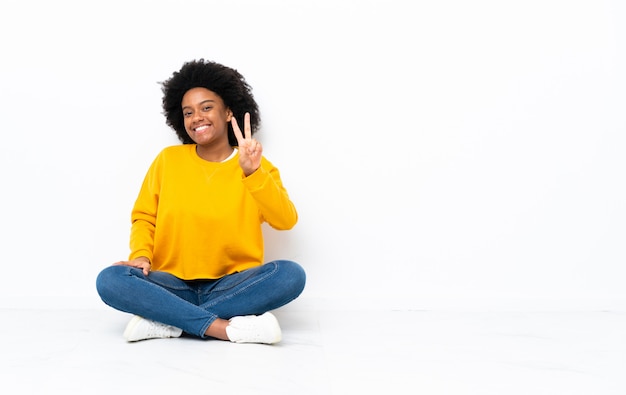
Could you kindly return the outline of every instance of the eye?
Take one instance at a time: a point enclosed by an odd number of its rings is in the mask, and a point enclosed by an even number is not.
[[[203,109],[203,111],[210,111],[212,108],[212,106],[205,106]]]
[[[183,114],[184,117],[188,117],[192,114],[191,111],[184,111]]]

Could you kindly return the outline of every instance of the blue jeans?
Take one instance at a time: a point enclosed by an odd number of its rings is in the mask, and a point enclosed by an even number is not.
[[[286,260],[277,260],[214,280],[199,280],[185,281],[165,272],[154,271],[145,276],[141,269],[122,265],[113,265],[102,270],[97,277],[96,284],[97,291],[104,303],[118,310],[137,315],[182,329],[185,333],[203,338],[208,327],[218,318],[229,319],[235,316],[248,315],[258,315],[285,305],[299,296],[304,288],[306,278],[304,270],[297,263]]]

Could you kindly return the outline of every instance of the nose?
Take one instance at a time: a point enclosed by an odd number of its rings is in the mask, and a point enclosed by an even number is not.
[[[192,115],[192,121],[195,122],[195,121],[203,119],[203,115],[201,111],[194,111]]]

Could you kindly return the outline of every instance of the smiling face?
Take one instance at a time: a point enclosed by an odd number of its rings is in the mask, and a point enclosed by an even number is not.
[[[196,87],[186,92],[182,99],[182,107],[185,129],[192,140],[199,146],[221,148],[228,145],[228,124],[232,117],[232,112],[225,105],[221,97],[207,88]]]

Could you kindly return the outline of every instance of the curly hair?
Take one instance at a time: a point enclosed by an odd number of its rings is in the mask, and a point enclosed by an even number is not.
[[[254,134],[260,126],[260,111],[251,91],[252,89],[243,76],[236,70],[215,62],[200,59],[186,62],[179,71],[174,72],[170,78],[161,83],[163,95],[162,103],[163,113],[166,118],[166,122],[176,133],[180,141],[184,144],[193,144],[194,142],[189,136],[185,128],[183,114],[181,105],[184,94],[192,88],[202,87],[210,90],[221,97],[226,107],[232,111],[238,123],[243,129],[245,112],[250,112],[251,133]],[[230,123],[228,123],[228,138],[230,146],[239,146]]]

